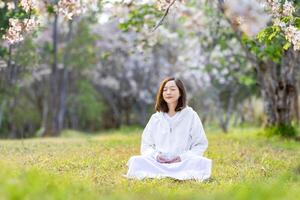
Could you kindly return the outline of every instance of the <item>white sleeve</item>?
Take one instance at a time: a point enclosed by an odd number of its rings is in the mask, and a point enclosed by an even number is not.
[[[143,155],[147,155],[152,156],[155,160],[158,154],[157,150],[156,150],[154,141],[153,136],[153,132],[155,129],[155,120],[153,116],[152,115],[144,130],[142,134],[141,149],[141,154]]]
[[[180,155],[181,160],[183,160],[189,157],[190,156],[196,155],[199,156],[203,156],[204,153],[208,146],[208,141],[205,134],[202,123],[197,113],[195,111],[193,115],[192,124],[190,130],[191,142],[189,150],[185,152]]]

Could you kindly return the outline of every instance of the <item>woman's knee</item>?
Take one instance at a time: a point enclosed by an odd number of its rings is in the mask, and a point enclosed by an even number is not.
[[[138,155],[136,156],[132,156],[129,160],[128,162],[131,164],[135,164],[139,163],[144,162],[146,158],[144,156]]]

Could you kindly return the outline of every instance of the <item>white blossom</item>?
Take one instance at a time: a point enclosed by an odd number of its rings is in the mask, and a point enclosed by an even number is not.
[[[5,3],[4,2],[0,0],[0,9],[1,9],[5,7]]]
[[[8,10],[12,10],[15,9],[15,5],[14,2],[8,2],[7,4],[7,8]]]
[[[11,18],[9,20],[9,28],[5,35],[3,35],[3,39],[7,40],[10,44],[16,43],[21,41],[24,39],[22,34],[24,33],[22,32],[29,32],[35,29],[38,24],[36,20],[34,18],[28,19],[27,18],[23,19],[24,20]]]
[[[93,7],[93,8],[97,7],[97,0],[59,0],[58,4],[55,8],[57,12],[61,13],[64,17],[70,20],[71,19],[75,16],[77,16],[84,13],[88,10],[89,7]]]
[[[280,3],[278,0],[274,1],[270,0],[267,0],[268,5],[272,12],[272,14],[274,18],[273,22],[275,26],[279,26],[285,35],[286,40],[290,42],[293,46],[294,50],[300,50],[300,31],[292,24],[293,20],[289,22],[286,23],[280,20],[281,15],[282,16],[287,16],[293,18],[293,13],[295,12],[295,8],[292,3],[291,1],[285,1],[281,9],[281,7]]]
[[[294,26],[291,25],[289,26],[288,27],[284,29],[285,36],[288,41],[294,45],[294,50],[300,50],[300,30],[299,30]]]
[[[291,16],[295,11],[295,9],[292,3],[293,2],[285,1],[284,5],[283,6],[283,15],[287,16]]]
[[[37,9],[37,0],[21,0],[20,3],[21,7],[27,12],[31,11],[29,10]]]

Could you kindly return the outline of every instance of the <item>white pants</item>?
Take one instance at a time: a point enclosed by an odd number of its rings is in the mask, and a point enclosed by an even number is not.
[[[199,156],[195,156],[176,163],[166,164],[160,163],[152,157],[148,156],[141,155],[139,156],[132,156],[127,163],[128,171],[126,175],[127,178],[134,178],[140,180],[146,178],[156,178],[160,179],[161,178],[168,177],[180,180],[186,180],[193,179],[198,181],[202,181],[210,177],[211,173],[212,160]]]

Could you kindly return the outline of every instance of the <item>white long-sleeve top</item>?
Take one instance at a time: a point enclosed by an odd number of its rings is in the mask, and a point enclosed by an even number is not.
[[[141,150],[141,155],[149,155],[155,158],[160,152],[173,154],[175,155],[179,155],[182,160],[186,159],[191,156],[197,155],[202,156],[208,146],[208,141],[205,134],[202,123],[198,115],[191,107],[188,106],[176,113],[173,117],[169,117],[167,113],[161,112],[157,112],[152,115],[144,130],[142,135]]]

